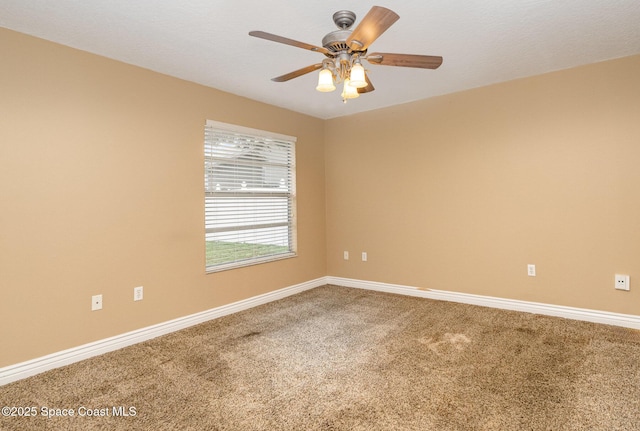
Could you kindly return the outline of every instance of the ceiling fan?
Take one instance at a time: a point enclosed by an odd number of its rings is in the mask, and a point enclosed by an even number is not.
[[[317,90],[323,92],[334,91],[336,84],[343,83],[342,99],[346,103],[347,99],[358,97],[362,93],[372,92],[374,88],[360,61],[365,60],[371,64],[378,65],[436,69],[442,64],[442,57],[436,56],[387,53],[368,53],[369,46],[384,32],[400,18],[396,13],[384,7],[374,6],[353,30],[350,29],[357,17],[352,11],[342,10],[334,13],[333,20],[338,29],[327,34],[322,40],[322,47],[309,44],[261,31],[251,31],[248,35],[321,53],[327,57],[320,63],[314,64],[272,79],[276,82],[284,82],[320,69]]]

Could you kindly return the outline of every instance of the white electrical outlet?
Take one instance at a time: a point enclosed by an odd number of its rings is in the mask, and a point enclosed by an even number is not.
[[[348,251],[344,251],[343,254],[343,259],[345,260],[349,260],[349,253]]]
[[[528,276],[536,276],[536,269],[534,264],[528,264],[527,266],[527,270]]]
[[[100,294],[98,295],[93,295],[92,298],[91,310],[94,311],[102,309],[102,295]]]
[[[616,274],[615,277],[615,289],[629,291],[630,289],[630,276],[628,275],[624,275]]]
[[[368,258],[367,253],[368,252],[362,252],[362,261],[365,262],[366,262]]]
[[[139,301],[143,299],[143,286],[139,286],[134,288],[134,301]]]

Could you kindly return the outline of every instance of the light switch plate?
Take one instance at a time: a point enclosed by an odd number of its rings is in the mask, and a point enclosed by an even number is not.
[[[143,286],[139,286],[134,288],[134,301],[139,301],[143,299]]]

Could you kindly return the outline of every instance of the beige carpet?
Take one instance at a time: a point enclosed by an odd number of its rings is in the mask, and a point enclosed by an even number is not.
[[[38,408],[37,417],[0,417],[1,430],[442,430],[640,430],[640,331],[521,313],[331,286],[326,286],[1,387],[0,405]],[[75,409],[75,417],[43,418],[42,408]],[[79,410],[105,414],[109,416],[78,416]]]

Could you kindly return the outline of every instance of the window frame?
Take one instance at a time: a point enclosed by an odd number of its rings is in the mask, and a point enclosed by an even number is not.
[[[297,205],[296,182],[296,137],[276,133],[207,119],[205,127],[204,152],[204,170],[205,262],[206,273],[212,273],[286,259],[297,257]],[[208,214],[214,204],[207,200],[223,197],[229,201],[236,199],[251,201],[266,197],[268,194],[270,199],[286,198],[286,205],[287,251],[273,253],[238,259],[232,259],[222,263],[209,264],[207,255],[209,236],[222,231],[257,231],[266,227],[250,226],[246,226],[241,223],[232,227],[219,223],[217,227],[211,227],[214,222],[214,218]],[[223,179],[227,178],[223,172],[219,178],[213,176],[215,161],[220,162],[220,158],[216,158],[209,149],[212,145],[210,135],[214,137],[217,132],[219,136],[229,134],[239,136],[241,140],[249,137],[251,141],[259,142],[263,148],[268,149],[270,145],[277,146],[287,145],[288,163],[279,165],[279,168],[287,167],[287,178],[285,191],[274,192],[274,188],[268,189],[244,189],[233,191],[220,191],[219,187],[213,191],[209,190],[213,178]],[[259,168],[267,166],[266,160],[264,165],[254,161],[255,166]],[[256,213],[264,215],[270,210],[266,209]],[[241,242],[229,242],[229,244],[241,244]],[[254,204],[255,207],[263,207],[259,204]],[[228,164],[232,166],[235,158]],[[230,169],[225,165],[225,171]],[[243,169],[238,166],[235,170]]]

